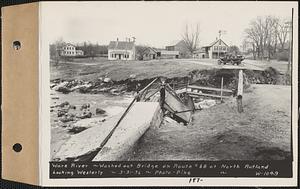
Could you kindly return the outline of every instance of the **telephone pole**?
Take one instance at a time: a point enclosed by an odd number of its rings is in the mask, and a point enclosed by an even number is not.
[[[220,42],[222,34],[226,34],[226,31],[224,30],[220,30],[218,31],[219,35],[218,48],[218,60],[220,57]]]

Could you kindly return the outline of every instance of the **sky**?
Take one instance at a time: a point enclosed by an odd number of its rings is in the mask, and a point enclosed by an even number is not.
[[[61,38],[66,42],[77,43],[88,41],[102,45],[108,45],[110,41],[118,39],[123,41],[128,37],[136,37],[136,43],[161,48],[165,47],[175,41],[180,40],[186,24],[193,26],[200,24],[200,46],[208,44],[214,41],[218,35],[219,30],[227,31],[220,37],[229,45],[235,45],[240,46],[244,36],[244,30],[248,27],[250,22],[258,16],[263,16],[270,15],[285,18],[291,18],[291,7],[297,7],[296,2],[214,2],[181,2],[177,1],[169,2],[146,2],[142,1],[136,2],[111,2],[42,2],[41,12],[41,16],[44,23],[41,32],[47,32],[51,43]]]

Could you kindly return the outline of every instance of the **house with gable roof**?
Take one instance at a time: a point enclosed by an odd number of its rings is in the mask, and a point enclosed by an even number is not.
[[[221,39],[216,39],[216,40],[208,45],[204,46],[202,46],[200,51],[198,52],[201,53],[200,57],[203,58],[216,59],[225,55],[229,50],[229,46]]]
[[[108,46],[108,60],[135,60],[135,46],[134,41],[120,41],[119,42],[118,37],[116,41],[110,41],[109,45]]]

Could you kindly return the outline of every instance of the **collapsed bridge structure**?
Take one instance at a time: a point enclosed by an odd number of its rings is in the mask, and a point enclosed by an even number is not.
[[[165,114],[169,114],[177,121],[187,124],[191,121],[191,117],[194,110],[193,101],[188,95],[185,100],[184,100],[179,97],[173,89],[160,78],[156,78],[142,90],[140,90],[125,111],[125,112],[112,118],[103,124],[86,130],[71,137],[66,143],[62,145],[59,151],[55,155],[55,160],[64,161],[68,160],[75,161],[113,161],[125,159],[127,155],[133,148],[135,144],[144,133],[151,127],[159,127]]]

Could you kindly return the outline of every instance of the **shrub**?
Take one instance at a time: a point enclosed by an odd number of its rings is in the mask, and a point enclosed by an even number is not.
[[[288,51],[281,51],[283,52],[278,52],[276,57],[278,61],[288,61],[289,54]]]

